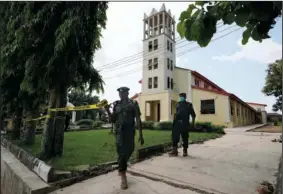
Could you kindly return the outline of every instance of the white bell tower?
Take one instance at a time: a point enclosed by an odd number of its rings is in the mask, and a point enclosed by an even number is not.
[[[142,81],[142,95],[151,94],[162,93],[174,90],[174,81],[173,74],[176,61],[175,44],[175,19],[171,15],[171,10],[166,11],[164,3],[158,12],[154,7],[149,15],[144,14],[144,18],[143,22],[144,26],[143,33],[143,58]]]

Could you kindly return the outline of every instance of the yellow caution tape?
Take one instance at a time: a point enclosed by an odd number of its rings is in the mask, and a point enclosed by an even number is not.
[[[86,110],[99,109],[107,105],[108,105],[108,101],[107,100],[103,100],[97,104],[88,105],[73,107],[56,108],[49,109],[49,111],[53,112],[70,111],[77,111]],[[51,117],[50,115],[46,115],[33,119],[24,119],[25,122],[31,121],[35,121],[48,118],[52,118]]]
[[[104,100],[102,101],[97,104],[88,105],[73,107],[56,108],[49,109],[49,111],[53,112],[68,111],[74,111],[87,110],[98,109],[103,107],[107,105],[108,103],[108,101],[106,100]]]

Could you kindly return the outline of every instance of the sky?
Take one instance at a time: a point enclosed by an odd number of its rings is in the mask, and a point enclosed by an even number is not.
[[[236,30],[238,26],[219,26],[214,38],[230,33],[230,34],[214,41],[204,48],[199,48],[193,51],[186,52],[197,45],[196,43],[183,42],[177,41],[176,47],[177,47],[176,53],[184,53],[183,55],[176,58],[176,66],[183,67],[197,71],[228,92],[235,94],[244,101],[267,104],[266,110],[272,113],[272,105],[275,101],[274,97],[267,97],[261,91],[265,83],[266,71],[268,64],[273,62],[278,59],[282,58],[282,20],[280,17],[277,23],[270,33],[271,38],[263,41],[261,43],[250,40],[245,46],[241,45],[241,41],[243,29]],[[163,2],[110,2],[107,13],[108,21],[107,19],[106,29],[102,31],[103,38],[101,38],[101,49],[96,51],[93,64],[97,68],[101,70],[101,74],[105,82],[105,92],[99,95],[101,99],[106,99],[111,102],[119,99],[117,88],[122,86],[126,86],[130,88],[130,97],[135,94],[141,92],[141,86],[138,82],[142,77],[142,72],[138,69],[142,67],[142,58],[137,55],[137,57],[124,61],[117,62],[116,67],[111,63],[142,52],[143,46],[143,23],[144,13],[149,15],[153,7],[159,12]],[[166,10],[170,9],[172,15],[175,15],[175,19],[177,24],[180,13],[186,9],[189,4],[188,2],[165,2]],[[98,67],[104,66],[103,69]]]

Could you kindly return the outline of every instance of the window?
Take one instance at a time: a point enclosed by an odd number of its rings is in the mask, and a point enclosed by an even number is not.
[[[195,85],[197,86],[201,85],[200,84],[199,80],[195,79]]]
[[[173,45],[174,44],[170,43],[170,50],[172,53],[173,48],[172,50]]]
[[[171,71],[173,71],[173,61],[171,59]]]
[[[150,59],[148,65],[148,70],[152,70],[152,59]]]
[[[239,108],[237,108],[237,116],[241,115],[240,114]]]
[[[215,114],[215,104],[214,99],[210,100],[201,100],[201,114]]]
[[[234,108],[232,103],[230,101],[230,114],[233,115],[234,115]]]
[[[154,42],[154,50],[157,50],[158,48],[158,39],[155,39]]]
[[[167,87],[169,90],[170,86],[170,77],[167,77]]]
[[[170,68],[170,60],[171,59],[167,58],[167,65],[168,71]]]
[[[204,88],[208,89],[208,85],[206,84],[204,84]]]
[[[148,88],[151,89],[152,87],[152,78],[148,78]]]
[[[173,86],[174,82],[173,84],[173,79],[171,77],[171,88],[173,91]]]
[[[170,48],[170,44],[168,39],[167,41],[167,48],[168,52]]]
[[[152,50],[152,41],[149,41],[148,50],[150,53]]]
[[[157,88],[158,86],[158,77],[154,77],[154,88]]]
[[[158,58],[154,58],[154,69],[157,69],[158,67]]]

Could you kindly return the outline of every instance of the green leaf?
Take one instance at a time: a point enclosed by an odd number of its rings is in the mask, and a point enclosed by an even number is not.
[[[235,21],[238,26],[243,27],[245,26],[249,18],[250,13],[244,9],[239,10],[236,14],[236,16]]]
[[[207,14],[204,17],[203,21],[204,25],[201,31],[200,36],[197,42],[202,47],[203,47],[207,46],[210,42],[213,36],[216,32],[217,26],[216,28],[217,20],[214,16]]]
[[[235,15],[234,14],[230,12],[231,13],[229,13],[222,18],[224,24],[229,24],[229,25],[233,23],[235,20]]]
[[[242,45],[246,45],[251,35],[251,29],[247,28],[249,29],[247,29],[244,31],[242,37],[243,35],[242,41]]]
[[[196,4],[194,5],[201,6],[202,6],[207,2],[203,1],[198,1],[194,3]]]
[[[182,38],[185,36],[186,30],[185,22],[179,22],[177,25],[177,31],[180,35],[181,39]]]
[[[204,13],[201,9],[201,11],[199,11],[197,16],[195,20],[191,26],[191,35],[193,39],[197,40],[199,38],[201,31],[203,27],[203,23]]]
[[[194,4],[190,4],[187,10],[187,11],[191,17],[191,15],[193,10],[196,8]]]
[[[252,30],[251,37],[256,41],[261,41],[261,38],[259,33],[257,29],[257,27],[256,27]]]
[[[184,11],[180,14],[179,21],[181,21],[182,22],[190,17],[190,13],[188,11]]]
[[[199,14],[201,11],[202,10],[199,10],[195,11],[193,15],[192,14],[191,18],[197,19],[196,18]]]
[[[184,25],[186,29],[185,34],[186,39],[190,41],[194,40],[192,37],[191,32],[191,28],[193,21],[192,19],[188,19],[188,21],[187,19]]]

